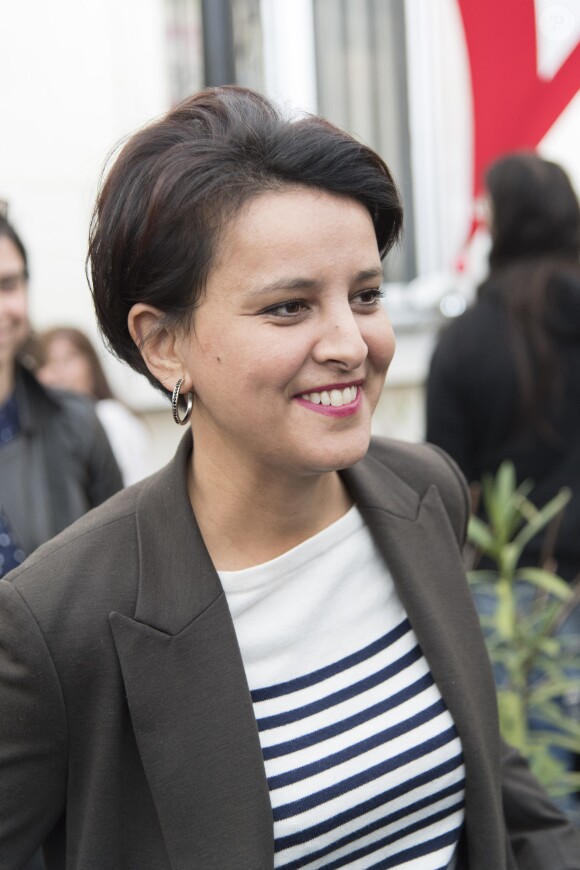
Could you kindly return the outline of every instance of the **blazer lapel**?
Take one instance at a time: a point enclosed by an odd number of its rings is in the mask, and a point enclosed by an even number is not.
[[[244,868],[271,870],[273,863],[273,823],[256,722],[234,629],[224,594],[191,510],[186,487],[186,467],[192,444],[190,434],[183,441],[173,462],[144,486],[137,509],[140,562],[140,584],[134,618],[113,612],[110,620],[123,675],[133,727],[174,870]]]
[[[501,804],[488,799],[496,792],[499,773],[499,742],[495,688],[486,650],[470,591],[467,585],[460,551],[437,487],[431,485],[422,499],[391,471],[369,456],[368,460],[342,473],[345,481],[356,501],[390,570],[396,587],[424,654],[461,738],[466,771],[466,814],[468,833],[472,823],[484,830],[497,828]],[[503,866],[503,844],[486,843],[487,854],[479,854],[479,844],[469,855],[475,866]],[[486,863],[497,848],[497,863]],[[474,841],[481,844],[481,836]]]

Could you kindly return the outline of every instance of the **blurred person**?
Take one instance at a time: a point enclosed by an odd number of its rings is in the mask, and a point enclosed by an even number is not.
[[[489,274],[478,290],[475,304],[443,330],[431,360],[427,386],[426,440],[443,448],[455,459],[469,482],[480,481],[483,473],[495,473],[506,458],[514,463],[518,483],[530,478],[536,484],[529,497],[540,507],[565,486],[572,489],[572,497],[565,510],[552,553],[558,573],[570,581],[580,574],[580,323],[580,207],[567,173],[558,165],[533,153],[521,152],[502,157],[489,167],[485,180],[492,245],[489,256]],[[539,564],[544,540],[539,535],[529,543],[523,560],[529,564]]]
[[[108,441],[96,417],[91,403],[85,399],[49,389],[41,385],[26,366],[26,345],[30,332],[28,313],[28,271],[26,251],[18,235],[6,218],[0,216],[0,577],[20,563],[41,544],[120,489],[122,481]]]
[[[101,330],[115,353],[171,398],[173,419],[188,429],[168,467],[116,496],[41,550],[0,585],[0,707],[13,713],[0,721],[0,869],[16,868],[43,839],[48,870],[70,866],[91,870],[269,870],[273,867],[452,867],[476,870],[580,868],[580,839],[528,772],[523,760],[499,739],[494,684],[460,556],[469,511],[466,486],[452,461],[434,447],[370,439],[370,424],[394,350],[394,337],[381,299],[382,259],[400,236],[402,213],[396,186],[386,165],[372,150],[315,115],[287,120],[263,96],[243,88],[223,87],[196,94],[127,140],[105,180],[93,217],[89,253],[92,290]]]
[[[531,152],[509,154],[492,164],[485,175],[486,197],[491,243],[488,278],[479,286],[474,306],[444,329],[432,358],[427,385],[427,440],[443,448],[456,460],[469,482],[477,485],[485,473],[494,474],[505,459],[513,461],[518,485],[528,479],[535,483],[528,497],[540,508],[566,486],[573,493],[556,528],[532,539],[525,550],[520,563],[545,567],[571,581],[580,576],[580,207],[568,176],[560,166]],[[535,603],[534,588],[520,580],[517,590],[520,611],[527,614]],[[580,614],[576,607],[557,631],[562,634],[580,638]],[[580,802],[575,794],[557,800],[573,819],[580,821]],[[571,692],[558,700],[570,716],[580,719],[577,694]],[[476,609],[485,617],[496,606],[489,595],[475,592]],[[568,749],[550,748],[569,769],[577,768],[578,760]],[[534,718],[529,728],[550,731],[550,725]],[[499,686],[505,680],[501,667],[494,673]],[[568,676],[578,681],[578,669],[570,669]],[[479,567],[494,567],[484,558]],[[483,515],[483,503],[476,508]]]
[[[95,401],[95,409],[108,438],[122,473],[125,486],[136,482],[152,472],[150,440],[146,427],[129,408],[115,397],[109,384],[95,348],[88,337],[80,330],[73,327],[57,326],[40,333],[38,337],[41,365],[37,372],[38,379],[46,385],[88,395]]]
[[[59,532],[91,508],[101,503],[122,487],[121,477],[106,437],[88,401],[42,387],[30,370],[37,351],[30,335],[28,313],[28,270],[26,250],[20,238],[5,216],[0,216],[0,578],[17,566],[42,543]],[[39,853],[30,858],[24,870],[42,870],[43,862]],[[3,707],[1,716],[12,716],[12,710]]]

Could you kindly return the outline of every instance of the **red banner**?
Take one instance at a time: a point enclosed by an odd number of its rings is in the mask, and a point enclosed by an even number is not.
[[[537,32],[534,0],[458,0],[462,18],[470,66],[473,112],[474,152],[473,191],[475,196],[481,191],[483,171],[496,157],[513,150],[535,148],[580,88],[580,43],[576,45],[550,80],[542,79],[537,72]]]

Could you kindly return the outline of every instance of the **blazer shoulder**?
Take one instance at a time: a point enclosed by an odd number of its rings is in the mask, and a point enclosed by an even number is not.
[[[128,553],[134,554],[137,546],[137,535],[135,527],[135,515],[139,491],[139,484],[118,493],[99,506],[91,510],[29,555],[19,567],[6,576],[22,594],[35,596],[36,590],[42,595],[59,597],[59,593],[66,596],[74,587],[78,596],[82,585],[88,588],[109,585],[105,580],[119,582],[120,576],[129,574],[128,565]],[[81,578],[88,580],[90,573],[92,581],[84,583]]]
[[[368,456],[394,473],[421,498],[432,485],[436,486],[455,532],[458,541],[462,546],[465,540],[470,512],[470,501],[467,483],[460,469],[451,457],[437,446],[425,442],[411,443],[388,438],[372,438]]]

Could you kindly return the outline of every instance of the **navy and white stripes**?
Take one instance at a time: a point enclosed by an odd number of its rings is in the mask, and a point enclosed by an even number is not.
[[[422,868],[446,866],[458,838],[463,815],[463,769],[461,751],[456,731],[406,619],[376,642],[334,664],[295,680],[252,692],[272,801],[277,867],[404,867],[408,862],[433,855],[435,863],[421,863]],[[310,700],[315,686],[317,699]]]
[[[332,526],[277,559],[248,570],[220,573],[233,618],[251,692],[272,804],[275,868],[294,868],[386,868],[436,870],[448,867],[460,835],[464,816],[464,767],[459,737],[389,575],[356,508]]]

